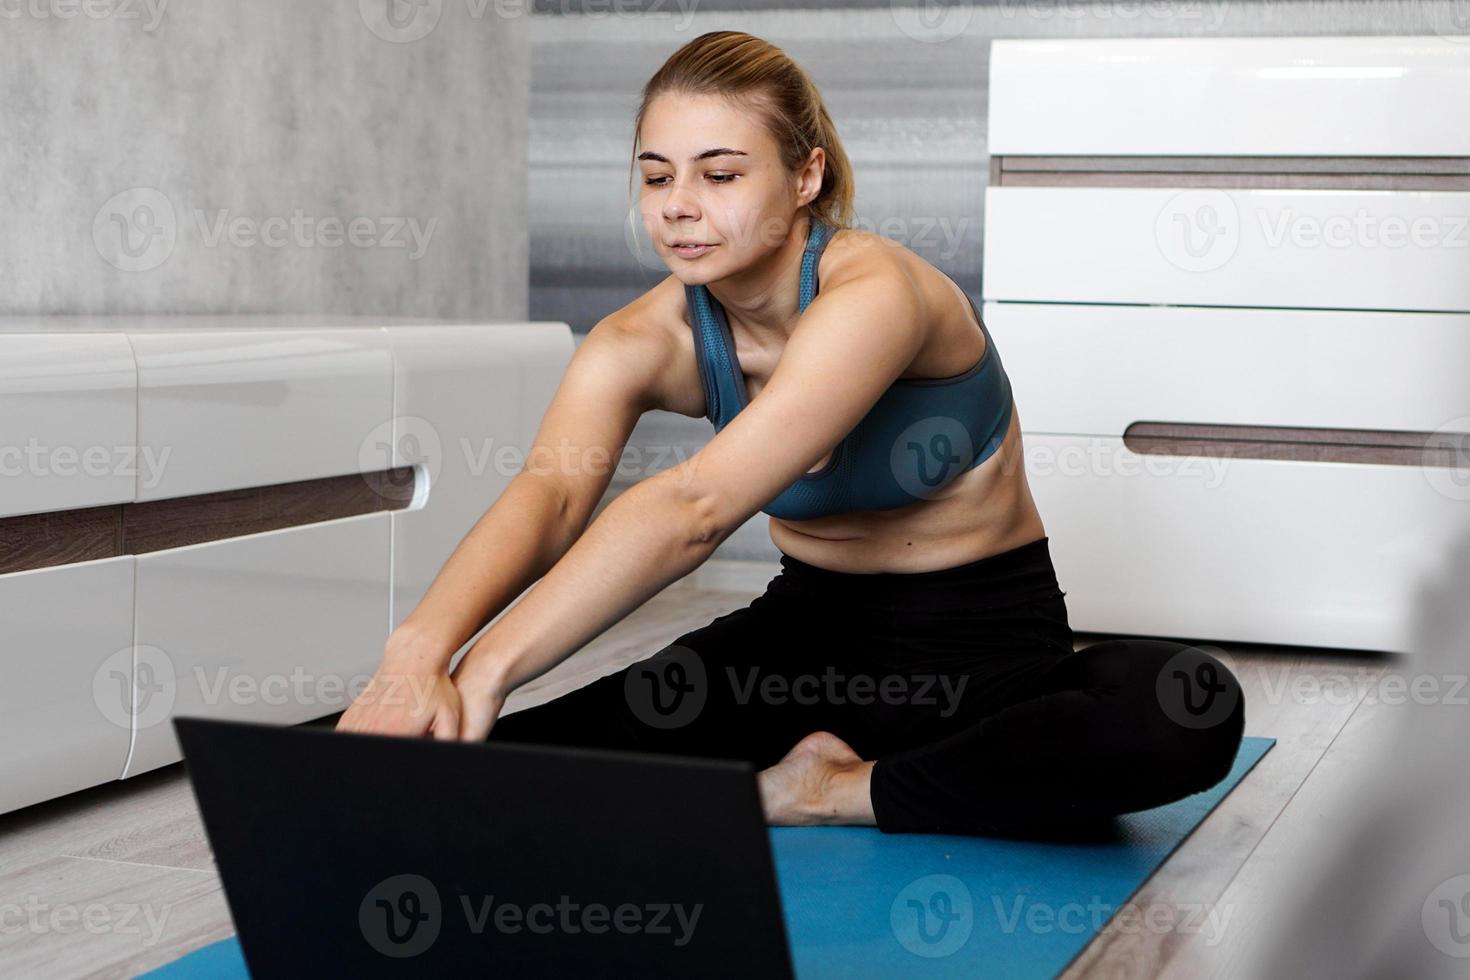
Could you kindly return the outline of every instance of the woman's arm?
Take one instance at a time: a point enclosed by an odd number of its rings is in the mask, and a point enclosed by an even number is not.
[[[597,323],[577,347],[538,428],[523,469],[462,540],[433,581],[422,600],[389,638],[390,656],[405,666],[416,662],[446,671],[456,651],[562,557],[584,528],[611,481],[612,472],[632,430],[643,413],[660,402],[659,382],[672,354],[670,343],[655,330],[638,329],[610,316]]]
[[[639,416],[662,403],[661,383],[674,355],[669,338],[655,329],[639,329],[606,317],[580,343],[545,414],[523,468],[456,547],[417,606],[389,636],[377,674],[338,723],[341,729],[412,735],[431,731],[437,737],[456,737],[460,723],[458,697],[447,677],[456,651],[562,557],[581,533],[609,484],[614,467]]]
[[[524,472],[518,475],[456,548],[415,610],[391,633],[376,671],[338,720],[338,731],[407,736],[430,734],[439,739],[456,739],[461,725],[462,699],[447,673],[455,652],[533,579],[561,555],[572,535],[565,496],[554,484]]]
[[[462,645],[565,554],[580,527],[574,527],[565,493],[556,482],[522,471],[513,480],[456,547],[417,606],[389,636],[384,657],[403,671],[418,669],[447,672],[454,655]]]
[[[643,480],[615,498],[554,566],[470,648],[452,675],[464,698],[462,740],[483,740],[505,700],[514,689],[549,670],[659,592],[703,563],[729,532],[717,529],[695,495],[679,479],[675,468]]]
[[[897,267],[887,266],[825,285],[792,334],[773,375],[755,398],[689,461],[642,481],[614,500],[553,568],[470,648],[453,675],[464,702],[461,739],[484,740],[510,691],[548,670],[672,582],[699,566],[725,538],[827,454],[862,418],[913,359],[923,340],[922,305],[912,281]],[[892,261],[876,255],[871,262]]]

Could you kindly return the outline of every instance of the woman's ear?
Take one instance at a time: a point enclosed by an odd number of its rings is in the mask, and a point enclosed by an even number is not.
[[[799,188],[800,205],[809,205],[820,195],[825,171],[825,149],[815,146],[811,151],[806,162],[801,169],[798,180]]]

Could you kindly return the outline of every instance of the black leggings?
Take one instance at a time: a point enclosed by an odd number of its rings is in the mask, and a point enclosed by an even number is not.
[[[879,828],[885,831],[1022,832],[1083,825],[1114,815],[1158,806],[1213,786],[1230,771],[1243,734],[1244,706],[1238,681],[1216,657],[1181,642],[1111,638],[1075,652],[1063,592],[1059,589],[1045,536],[1017,548],[956,567],[931,572],[859,574],[826,570],[782,554],[781,571],[751,603],[684,634],[653,656],[545,704],[506,715],[495,724],[490,739],[743,759],[762,769],[775,763],[800,739],[815,731],[830,731],[874,763],[870,796]]]

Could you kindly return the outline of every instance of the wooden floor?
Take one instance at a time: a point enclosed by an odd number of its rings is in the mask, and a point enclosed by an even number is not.
[[[1133,898],[1134,916],[1115,918],[1069,968],[1066,978],[1164,976],[1187,978],[1255,975],[1252,960],[1305,856],[1328,841],[1361,776],[1399,709],[1362,694],[1373,681],[1398,667],[1394,658],[1347,652],[1216,644],[1247,690],[1247,734],[1275,737],[1277,745]],[[0,816],[0,977],[132,977],[234,932],[183,766],[177,765]],[[749,602],[776,567],[726,574],[710,566],[670,587],[549,675],[512,697],[511,711],[547,700],[659,649],[680,633]],[[1106,637],[1078,633],[1079,648]]]

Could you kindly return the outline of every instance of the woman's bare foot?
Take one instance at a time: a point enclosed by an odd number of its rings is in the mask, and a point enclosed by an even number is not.
[[[765,817],[769,824],[792,826],[845,824],[876,825],[868,788],[873,762],[862,760],[850,746],[829,732],[814,732],[801,740],[777,764],[757,774]]]

